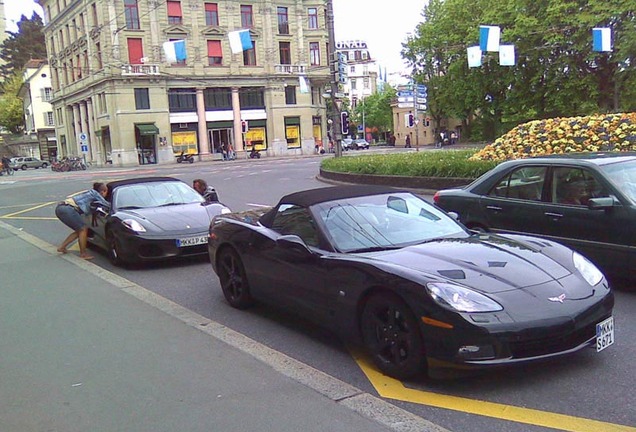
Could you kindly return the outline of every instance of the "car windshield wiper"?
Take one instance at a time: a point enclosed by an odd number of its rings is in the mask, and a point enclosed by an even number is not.
[[[138,209],[145,208],[141,206],[130,205],[128,206],[120,206],[116,209],[119,210],[125,210]]]
[[[159,206],[157,207],[163,207],[170,206],[181,205],[184,203],[176,202],[172,202],[170,203],[166,203]]]
[[[373,246],[362,248],[351,250],[346,253],[360,253],[373,252],[391,250],[399,249],[403,247],[404,246],[390,245],[385,245],[381,246]]]

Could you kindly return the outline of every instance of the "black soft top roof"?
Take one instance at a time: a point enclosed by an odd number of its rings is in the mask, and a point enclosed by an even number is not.
[[[281,198],[278,204],[259,219],[264,226],[270,227],[278,208],[281,204],[289,204],[307,207],[324,202],[336,200],[388,193],[407,192],[407,191],[386,186],[370,185],[349,185],[347,186],[337,186],[306,190],[289,194]]]

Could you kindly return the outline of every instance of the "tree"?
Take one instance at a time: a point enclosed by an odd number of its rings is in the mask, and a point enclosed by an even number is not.
[[[24,128],[23,105],[22,99],[17,96],[23,81],[22,75],[16,73],[9,79],[4,82],[2,86],[3,93],[0,96],[0,127],[1,127],[12,133],[20,133]]]
[[[17,24],[18,32],[8,32],[9,36],[0,46],[0,56],[5,60],[6,64],[0,66],[0,76],[7,78],[17,72],[21,72],[26,64],[31,59],[46,59],[47,57],[44,34],[42,33],[43,23],[39,15],[33,13],[30,20],[23,15]]]
[[[358,102],[354,111],[354,119],[358,125],[362,125],[364,116],[364,123],[367,128],[376,129],[379,133],[393,130],[393,119],[391,103],[396,98],[396,90],[387,84],[382,89],[382,90],[371,95]]]
[[[521,122],[538,118],[581,115],[598,112],[622,111],[636,108],[636,70],[633,66],[636,58],[636,3],[632,0],[503,0],[494,7],[484,0],[431,0],[423,10],[424,22],[418,25],[415,36],[405,44],[402,53],[412,66],[419,82],[427,83],[429,88],[429,107],[432,117],[437,121],[446,117],[460,118],[468,127],[476,116],[486,137],[491,138]],[[512,67],[500,67],[497,53],[484,53],[481,68],[467,68],[466,47],[478,44],[480,25],[498,25],[502,30],[502,43],[515,45],[516,65]],[[592,52],[592,27],[611,27],[614,40],[613,52]]]

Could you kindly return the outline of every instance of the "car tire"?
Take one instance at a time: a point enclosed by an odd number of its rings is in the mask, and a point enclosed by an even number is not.
[[[26,165],[22,165],[21,168],[22,170],[26,170],[27,169],[27,165],[25,164]]]
[[[108,256],[109,260],[113,265],[121,267],[125,266],[126,263],[121,254],[121,250],[122,250],[120,242],[112,232],[108,232],[106,236],[108,249]]]
[[[241,259],[237,252],[228,247],[220,251],[217,261],[217,269],[219,278],[223,293],[228,303],[233,307],[239,309],[245,309],[253,305],[254,301],[251,295],[249,285],[244,267]]]
[[[44,163],[40,166],[44,169],[48,167],[48,164],[46,163]]]
[[[387,375],[400,379],[405,379],[413,377],[426,371],[426,364],[424,352],[424,346],[418,323],[413,313],[404,301],[396,295],[388,292],[382,292],[373,295],[367,300],[360,317],[360,327],[364,345],[379,369]]]

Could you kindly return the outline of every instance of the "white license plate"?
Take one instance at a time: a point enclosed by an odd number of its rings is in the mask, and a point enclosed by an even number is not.
[[[601,322],[596,325],[596,347],[598,353],[614,343],[614,325],[613,316]]]
[[[207,244],[208,242],[208,236],[200,236],[198,237],[194,237],[178,239],[176,241],[177,247],[183,247],[194,246],[202,244]]]

